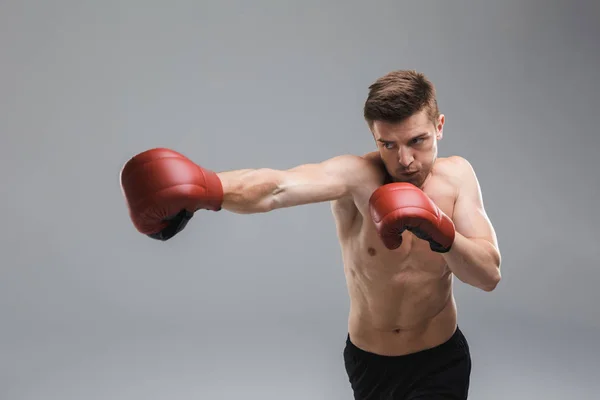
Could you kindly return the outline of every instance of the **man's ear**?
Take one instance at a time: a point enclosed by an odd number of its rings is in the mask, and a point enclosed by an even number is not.
[[[443,129],[445,122],[445,118],[444,114],[440,114],[440,115],[438,118],[438,122],[436,128],[436,136],[437,140],[441,140],[443,137]]]

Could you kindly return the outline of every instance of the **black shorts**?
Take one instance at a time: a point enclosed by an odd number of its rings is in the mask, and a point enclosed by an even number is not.
[[[419,400],[452,399],[460,400],[467,399],[470,380],[471,366],[471,360],[468,342],[458,327],[450,339],[442,344],[433,348],[402,356],[383,356],[364,351],[353,344],[348,336],[344,353],[345,366],[354,395],[354,400]]]

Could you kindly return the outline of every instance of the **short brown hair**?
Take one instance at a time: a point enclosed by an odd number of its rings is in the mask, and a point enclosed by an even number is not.
[[[439,114],[435,88],[432,82],[422,73],[412,70],[398,70],[387,73],[370,85],[367,99],[364,105],[364,117],[371,128],[374,121],[383,121],[393,123],[400,122],[422,110],[426,110],[430,119],[435,124]]]

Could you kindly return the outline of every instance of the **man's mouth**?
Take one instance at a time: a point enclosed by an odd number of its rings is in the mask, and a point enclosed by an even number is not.
[[[415,174],[419,171],[400,171],[400,174],[406,176],[410,176]]]

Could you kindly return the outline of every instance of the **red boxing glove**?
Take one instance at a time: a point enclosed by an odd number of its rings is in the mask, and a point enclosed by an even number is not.
[[[391,250],[398,248],[402,242],[402,232],[408,230],[420,238],[429,242],[431,250],[440,253],[449,251],[454,241],[455,235],[455,228],[451,219],[441,211],[427,195],[417,187],[409,183],[392,183],[380,187],[373,193],[369,201],[371,216],[376,226],[379,235],[386,247]]]
[[[220,180],[215,172],[200,167],[184,156],[174,151],[163,148],[156,148],[140,153],[129,160],[123,167],[120,177],[122,190],[127,203],[131,220],[138,231],[155,239],[166,241],[181,231],[192,217],[195,211],[202,209],[217,211],[221,210],[223,199],[223,188]]]

